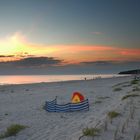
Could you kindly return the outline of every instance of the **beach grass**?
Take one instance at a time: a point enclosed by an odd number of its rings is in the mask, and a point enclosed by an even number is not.
[[[88,128],[83,129],[83,131],[82,131],[84,136],[92,136],[93,137],[99,135],[100,131],[100,129],[96,128],[90,128],[86,127]]]
[[[82,130],[83,135],[79,137],[79,140],[81,140],[84,136],[89,137],[95,138],[93,137],[98,136],[99,136],[99,135],[101,131],[101,130],[95,127],[89,128],[87,127]]]
[[[132,91],[140,91],[140,88],[136,86],[136,87],[133,88]]]
[[[118,88],[120,87],[116,88],[112,91],[121,91],[122,89],[123,88]]]
[[[22,130],[26,128],[26,126],[18,124],[12,124],[12,125],[8,127],[6,131],[2,134],[0,135],[0,139],[1,139],[12,136],[16,136],[17,134],[18,133]]]
[[[109,111],[111,112],[107,112],[109,113],[107,114],[110,120],[112,120],[112,119],[117,117],[117,116],[121,115],[121,114],[115,111]]]
[[[94,104],[99,104],[103,102],[99,100],[94,102],[96,103]]]
[[[136,94],[129,94],[124,96],[123,95],[122,100],[124,100],[131,97],[136,97],[140,96],[140,95]]]
[[[140,83],[139,82],[139,80],[132,80],[131,83],[131,85],[136,84]]]
[[[121,82],[123,83],[119,83],[111,87],[114,87],[112,88],[116,87],[120,87],[121,85],[121,87],[126,86],[130,86],[129,82]]]
[[[102,100],[106,99],[109,99],[111,97],[105,96],[101,97],[103,96],[97,98]]]
[[[134,136],[133,140],[140,140],[140,134],[135,133]]]

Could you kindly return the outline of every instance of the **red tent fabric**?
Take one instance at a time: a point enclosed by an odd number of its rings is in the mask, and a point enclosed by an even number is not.
[[[82,101],[85,100],[84,96],[82,94],[78,92],[74,92],[71,100],[73,104],[74,103],[77,103]]]

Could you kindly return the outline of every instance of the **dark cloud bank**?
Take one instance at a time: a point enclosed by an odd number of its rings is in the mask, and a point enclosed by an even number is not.
[[[14,65],[18,66],[27,67],[39,67],[48,66],[52,66],[60,64],[60,63],[63,61],[52,57],[28,57],[30,58],[25,58],[14,62],[13,61]]]
[[[79,64],[71,64],[61,65],[64,64],[64,61],[53,57],[27,57],[29,58],[24,58],[20,60],[13,61],[7,62],[0,62],[0,73],[1,75],[5,75],[24,74],[22,75],[31,74],[73,74],[101,74],[118,73],[121,71],[136,69],[139,69],[140,67],[140,61],[134,61],[130,62],[126,61],[125,62],[109,61],[104,61],[86,62],[82,62]]]
[[[24,67],[22,68],[35,67],[50,66],[58,65],[58,64],[62,63],[63,60],[61,60],[51,57],[27,57],[29,58],[24,58],[19,60],[11,61],[4,62],[0,62],[0,66],[7,67],[13,67],[11,66],[18,67]]]

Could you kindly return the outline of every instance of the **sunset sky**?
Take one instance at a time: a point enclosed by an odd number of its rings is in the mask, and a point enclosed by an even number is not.
[[[20,74],[42,73],[57,73],[56,71],[64,73],[78,73],[79,70],[84,73],[91,73],[104,71],[105,72],[119,72],[120,70],[124,70],[136,68],[140,68],[140,0],[0,0],[0,74],[14,74],[17,72]]]

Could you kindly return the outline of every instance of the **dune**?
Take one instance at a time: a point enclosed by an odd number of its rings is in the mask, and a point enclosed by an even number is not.
[[[0,86],[0,134],[4,133],[7,127],[13,124],[20,124],[28,127],[20,132],[15,136],[5,138],[5,140],[70,140],[78,140],[79,138],[82,140],[89,140],[94,138],[94,140],[115,140],[119,139],[124,140],[131,140],[137,137],[140,137],[140,111],[139,82],[135,83],[132,83],[133,77],[129,76],[127,77],[117,77],[101,79],[90,80],[82,81],[70,81],[66,82],[46,83],[31,84],[11,85],[4,85]],[[57,95],[57,100],[59,104],[63,104],[67,103],[71,101],[72,93],[76,91],[82,93],[85,97],[89,99],[89,111],[82,111],[62,113],[51,113],[44,110],[43,106],[46,100],[47,101],[53,100]],[[89,136],[91,135],[83,136],[83,131],[86,127],[90,129],[95,127],[100,130],[99,135]],[[115,117],[110,118],[108,113],[113,111],[119,113],[119,115]],[[139,96],[129,96],[123,100],[122,99],[126,95],[134,94]]]

